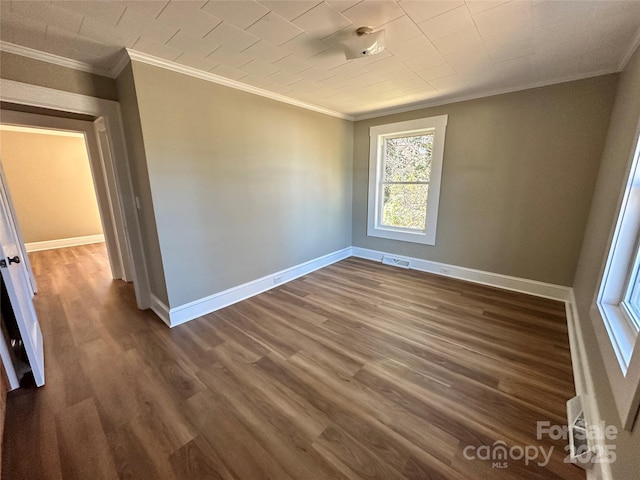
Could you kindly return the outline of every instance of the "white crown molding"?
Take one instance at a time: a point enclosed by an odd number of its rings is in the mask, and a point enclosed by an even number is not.
[[[353,117],[349,115],[304,102],[279,94],[210,73],[202,71],[196,69],[130,49],[125,49],[111,68],[107,70],[96,67],[86,63],[70,59],[53,54],[6,42],[0,41],[0,50],[32,59],[49,63],[114,79],[118,77],[131,60],[134,60],[229,87],[309,110],[347,120],[354,121]]]
[[[358,121],[376,118],[454,103],[542,87],[614,73],[624,70],[633,53],[640,47],[640,30],[616,69],[604,69],[576,75],[531,83],[524,85],[468,94],[455,95],[399,106],[359,113],[348,114],[324,108],[283,95],[210,73],[130,49],[125,49],[111,68],[107,70],[101,69],[86,63],[6,42],[0,41],[0,50],[57,65],[103,76],[116,79],[132,59],[137,61],[222,85],[316,112],[351,121]]]
[[[126,49],[123,49],[117,60],[114,64],[109,71],[110,77],[116,79],[122,72],[130,62],[131,60],[128,53]]]
[[[627,51],[623,57],[619,65],[619,72],[625,69],[629,61],[637,49],[640,48],[640,27],[633,41],[629,47]]]
[[[49,63],[68,68],[107,77],[111,77],[109,71],[96,67],[87,63],[78,61],[46,52],[41,51],[7,42],[0,41],[0,51],[18,55],[40,61]]]
[[[206,72],[171,61],[152,56],[135,50],[127,49],[130,59],[162,68],[232,88],[268,98],[284,103],[320,113],[343,119],[354,121],[353,117],[349,115],[304,102],[279,94],[233,80],[208,72]]]
[[[558,79],[535,82],[521,86],[509,87],[507,88],[469,94],[462,94],[439,98],[397,107],[392,107],[364,113],[360,114],[353,114],[354,121],[358,121],[382,117],[390,115],[450,104],[459,102],[472,100],[521,91],[553,85],[595,77],[619,72],[621,69],[605,69],[582,74],[565,77]]]

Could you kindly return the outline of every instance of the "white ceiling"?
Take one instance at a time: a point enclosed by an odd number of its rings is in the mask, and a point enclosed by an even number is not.
[[[640,25],[640,1],[465,1],[389,0],[205,1],[168,0],[148,1],[46,1],[0,0],[0,40],[82,62],[107,71],[119,60],[123,47],[341,113],[355,115],[417,103],[436,103],[619,71],[638,42]],[[385,30],[387,49],[379,55],[347,61],[335,40],[363,25]]]

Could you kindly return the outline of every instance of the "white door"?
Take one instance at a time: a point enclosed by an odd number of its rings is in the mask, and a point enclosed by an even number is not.
[[[7,194],[6,200],[9,213],[9,217],[13,224],[13,227],[16,233],[16,240],[21,253],[21,259],[23,259],[28,275],[33,294],[37,293],[37,285],[29,259],[24,242],[21,231],[15,220],[17,218],[15,208],[13,205],[11,197]],[[0,160],[0,177],[6,186],[6,177],[2,166],[2,162]]]
[[[27,269],[21,256],[22,252],[14,225],[14,220],[11,216],[9,206],[9,195],[4,179],[0,176],[0,270],[22,338],[36,384],[41,387],[44,383],[44,361],[43,340],[32,299],[32,290]]]

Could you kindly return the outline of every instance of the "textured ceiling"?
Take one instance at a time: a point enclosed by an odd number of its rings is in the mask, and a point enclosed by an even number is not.
[[[640,21],[640,1],[314,1],[51,1],[1,1],[0,40],[87,63],[103,70],[110,70],[127,48],[342,113],[354,115],[421,102],[436,102],[516,89],[617,71],[638,41]],[[347,61],[336,40],[364,25],[385,30],[387,49],[379,55]]]

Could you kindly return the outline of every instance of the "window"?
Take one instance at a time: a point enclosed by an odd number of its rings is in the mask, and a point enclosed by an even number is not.
[[[624,428],[631,430],[640,404],[640,213],[640,137],[636,136],[636,143],[633,153],[632,162],[617,221],[615,225],[609,253],[604,268],[601,284],[596,297],[596,305],[592,312],[598,339],[614,397]],[[604,327],[607,336],[598,333]]]
[[[623,374],[626,374],[640,328],[640,252],[639,248],[640,222],[640,169],[638,165],[639,152],[637,147],[612,241],[612,245],[598,296],[597,303],[619,364]]]
[[[447,115],[370,127],[369,197],[367,235],[372,236],[435,245],[440,184]]]

